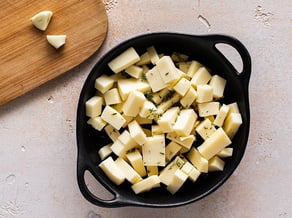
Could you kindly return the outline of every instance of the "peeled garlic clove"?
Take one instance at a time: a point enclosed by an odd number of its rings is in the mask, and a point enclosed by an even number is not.
[[[33,25],[37,28],[43,31],[45,31],[47,28],[53,14],[51,11],[42,11],[32,17],[31,20]]]
[[[65,44],[66,40],[66,35],[47,35],[47,40],[51,45],[57,49]]]

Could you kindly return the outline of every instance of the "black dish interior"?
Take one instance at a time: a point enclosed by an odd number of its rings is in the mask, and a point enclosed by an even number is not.
[[[220,35],[196,36],[173,33],[153,33],[135,37],[120,44],[111,50],[98,61],[90,73],[83,87],[79,101],[77,115],[77,134],[78,156],[77,178],[80,189],[85,198],[94,204],[105,207],[134,206],[159,207],[171,207],[183,205],[196,201],[209,194],[215,190],[226,181],[236,168],[241,160],[245,150],[248,138],[250,117],[249,111],[248,86],[251,70],[251,62],[249,54],[245,47],[236,39],[228,36]],[[95,94],[94,82],[96,78],[103,74],[112,74],[107,64],[111,60],[128,48],[133,46],[140,55],[146,51],[146,48],[153,45],[159,53],[170,54],[174,51],[183,53],[189,55],[191,60],[196,60],[200,62],[211,70],[212,74],[218,74],[227,80],[227,84],[224,96],[224,102],[227,103],[237,102],[243,119],[243,124],[235,137],[231,146],[234,147],[234,152],[232,157],[225,159],[226,163],[224,171],[211,173],[205,175],[201,175],[196,183],[186,182],[180,190],[173,196],[164,188],[152,190],[150,192],[137,195],[131,190],[130,185],[126,183],[118,186],[112,183],[98,167],[100,159],[97,153],[98,149],[104,145],[110,142],[105,133],[96,131],[85,122],[89,119],[85,116],[85,102]],[[89,170],[97,180],[111,192],[115,195],[113,200],[104,200],[90,193],[84,180],[84,171]],[[230,63],[214,46],[218,43],[224,43],[233,46],[239,53],[242,59],[243,65],[243,71],[239,74]]]

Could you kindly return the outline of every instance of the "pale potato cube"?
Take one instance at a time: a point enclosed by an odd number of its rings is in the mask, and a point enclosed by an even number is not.
[[[158,125],[152,125],[151,128],[152,135],[158,135],[163,134],[163,132],[160,126]]]
[[[116,142],[115,140],[111,146],[111,149],[115,155],[117,155],[119,157],[125,158],[126,156],[127,149],[123,143],[120,140],[116,140]]]
[[[123,111],[122,110],[124,103],[124,101],[121,101],[123,102],[113,105],[111,105],[112,107],[120,113],[122,114]]]
[[[187,92],[191,86],[191,85],[190,81],[185,78],[181,78],[176,84],[173,88],[179,95],[184,96]]]
[[[112,182],[113,182],[117,185],[119,185],[125,181],[125,176],[124,174],[116,164],[114,160],[113,160],[111,156],[101,162],[99,165],[99,166],[102,170]]]
[[[208,83],[211,78],[211,75],[205,67],[200,67],[195,73],[192,78],[191,81],[192,86],[195,88],[199,85],[203,85]]]
[[[101,159],[102,160],[103,160],[108,157],[108,156],[112,154],[112,152],[111,148],[110,148],[112,144],[108,144],[104,146],[99,149],[98,153]]]
[[[158,176],[157,175],[153,175],[144,179],[139,182],[138,182],[131,186],[132,190],[136,193],[134,194],[138,194],[149,191],[153,188],[161,186],[160,185],[160,180]]]
[[[190,177],[187,177],[191,180],[189,181],[195,182],[196,182],[196,181],[200,175],[201,174],[200,171],[199,171],[194,167],[191,171],[188,176]]]
[[[209,119],[206,119],[200,123],[196,128],[196,132],[205,140],[211,136],[216,130],[216,128],[214,127]]]
[[[178,62],[187,61],[189,57],[188,55],[177,52],[173,52],[171,55],[171,57],[174,62]]]
[[[199,172],[206,173],[208,172],[208,160],[204,158],[196,148],[192,147],[187,155],[188,160],[194,165]]]
[[[225,163],[223,160],[216,156],[215,156],[209,160],[208,165],[208,171],[210,172],[219,171],[223,171]]]
[[[185,108],[189,108],[193,103],[197,97],[197,93],[195,89],[192,87],[190,87],[187,92],[180,100],[180,104]]]
[[[147,138],[146,135],[141,127],[137,122],[138,121],[134,120],[132,121],[128,124],[128,128],[131,136],[135,141],[137,143],[140,145],[142,145],[146,142]]]
[[[231,140],[222,128],[219,128],[208,138],[198,147],[197,146],[198,151],[202,154],[202,156],[208,160],[212,158],[214,156],[224,148],[231,144]]]
[[[95,129],[99,131],[100,131],[105,127],[107,123],[99,116],[98,117],[94,117],[90,118],[87,122],[89,124]]]
[[[102,105],[103,101],[102,97],[98,96],[94,96],[92,97],[88,100],[87,100],[85,104],[86,108],[86,116],[91,117],[96,117],[100,115],[102,110]]]
[[[49,44],[53,46],[53,47],[57,49],[63,46],[66,42],[66,40],[67,36],[65,35],[48,35],[46,36],[48,43],[49,41]]]
[[[142,177],[128,164],[125,160],[121,158],[117,158],[115,161],[116,165],[118,166],[125,176],[127,181],[128,181],[132,184],[134,184],[141,181],[142,179]]]
[[[158,166],[146,166],[147,173],[148,177],[154,175],[158,175],[159,173]]]
[[[182,146],[182,149],[181,151],[183,154],[182,150],[187,150],[189,150],[191,147],[196,138],[195,137],[194,135],[189,135],[185,137],[181,137],[174,132],[170,132],[172,133],[167,133],[166,138],[177,143]]]
[[[143,105],[146,100],[145,96],[141,92],[137,91],[132,91],[129,95],[125,102],[123,106],[123,112],[125,115],[134,117],[138,115],[143,106]]]
[[[226,80],[221,77],[218,75],[213,75],[209,83],[210,87],[211,85],[213,89],[213,94],[214,98],[222,98],[224,93],[224,91],[226,84]]]
[[[197,118],[197,115],[193,109],[184,109],[182,110],[181,110],[173,127],[173,130],[180,136],[188,136],[193,128],[195,122]]]
[[[136,51],[132,46],[125,51],[123,52],[111,61],[108,64],[108,65],[113,72],[118,73],[130,66],[134,64],[140,60],[140,58]]]
[[[161,129],[164,133],[171,132],[173,131],[173,125],[174,125],[178,115],[180,111],[179,107],[173,107],[169,109],[158,119],[158,121],[157,122]]]
[[[218,102],[208,102],[204,103],[200,103],[197,105],[198,107],[199,116],[201,117],[205,117],[213,115],[217,115],[219,112],[220,103]]]
[[[107,91],[112,88],[115,82],[115,80],[111,77],[104,74],[102,75],[95,80],[95,88],[99,91],[104,94]]]
[[[188,77],[192,78],[194,75],[199,69],[202,65],[198,62],[193,60],[192,62],[191,60],[191,63],[188,69],[187,74]]]
[[[113,142],[117,140],[120,135],[120,132],[115,128],[109,124],[105,126],[104,129],[109,138],[113,141]]]
[[[227,115],[229,111],[229,106],[224,104],[220,107],[219,112],[218,114],[217,114],[215,119],[213,123],[214,125],[220,127],[222,126]]]
[[[152,124],[153,120],[149,118],[145,118],[138,115],[139,116],[135,117],[135,119],[137,122],[138,123],[141,125],[146,124]]]
[[[45,31],[47,28],[50,22],[51,18],[53,14],[53,12],[51,11],[42,11],[34,15],[31,19],[33,25],[40,30]]]
[[[233,102],[235,103],[231,103],[226,106],[229,106],[229,110],[228,114],[233,113],[240,113],[240,112],[237,102]]]
[[[165,147],[165,159],[167,164],[170,160],[171,161],[172,158],[178,154],[182,147],[177,143],[172,141]]]
[[[104,93],[104,98],[106,105],[110,105],[117,104],[121,103],[122,101],[121,99],[117,88],[113,88]]]
[[[177,63],[178,69],[187,74],[188,71],[190,67],[191,63],[192,62],[179,62]]]
[[[160,104],[158,105],[157,110],[158,114],[162,114],[168,109],[171,107],[180,100],[181,97],[180,96],[178,93],[174,93],[173,96],[168,99],[164,101]]]
[[[104,121],[108,123],[118,130],[121,128],[126,121],[125,119],[120,113],[110,106],[107,105],[104,109],[101,115],[101,117]]]
[[[147,174],[145,167],[143,163],[143,161],[141,153],[136,149],[135,150],[127,153],[126,156],[129,161],[136,172],[142,177],[146,176]]]
[[[145,75],[150,86],[151,86],[152,92],[156,92],[161,90],[165,88],[167,86],[165,82],[163,81],[160,73],[157,67],[154,67],[148,71]]]
[[[199,103],[203,103],[212,101],[213,99],[213,90],[212,86],[208,85],[198,85],[197,88],[197,97],[196,101]]]
[[[165,166],[165,138],[163,134],[161,135],[155,135],[147,138],[146,142],[142,147],[142,152],[144,164],[146,166]]]
[[[159,180],[160,178],[161,183],[167,186],[171,183],[173,177],[176,170],[180,168],[180,166],[179,168],[175,162],[175,160],[171,161],[165,168],[163,168],[159,175]]]
[[[160,73],[161,77],[165,84],[168,84],[172,82],[177,79],[179,79],[181,74],[179,73],[177,68],[175,66],[170,56],[163,56],[162,58],[157,61],[156,65]]]
[[[167,88],[165,88],[159,91],[160,92],[153,93],[152,98],[151,100],[156,104],[160,104],[163,99],[168,95],[170,94],[170,90]]]
[[[188,177],[189,176],[182,171],[183,170],[177,169],[175,172],[171,182],[170,183],[167,187],[167,189],[171,194],[175,194],[181,187],[184,184]]]
[[[128,130],[124,130],[118,138],[118,140],[122,142],[126,147],[126,151],[130,150],[131,149],[136,147],[137,146],[137,142],[135,141],[131,135]]]
[[[151,47],[147,47],[146,49],[149,54],[151,62],[151,63],[155,65],[159,59],[159,56],[154,46],[149,46]]]
[[[242,123],[242,118],[240,113],[230,113],[227,117],[225,121],[224,120],[223,128],[226,133],[229,137],[231,140],[234,137]]]
[[[151,63],[151,58],[149,52],[146,51],[146,52],[141,55],[140,57],[140,61],[138,61],[135,65],[139,66],[146,65],[147,65]]]
[[[233,153],[233,148],[229,147],[227,148],[225,148],[221,150],[221,151],[216,154],[218,157],[223,158],[231,157]]]
[[[149,100],[145,100],[145,101],[139,113],[139,115],[143,118],[152,119],[157,118],[157,107],[150,101]]]
[[[131,76],[137,79],[140,78],[141,78],[143,72],[143,68],[142,67],[134,66],[136,65],[133,65],[129,66],[129,67],[125,69],[125,72]]]
[[[131,121],[134,120],[135,117],[126,115],[122,113],[122,115],[126,121],[122,127],[125,128],[126,128]]]
[[[126,100],[130,92],[135,91],[146,92],[151,90],[151,88],[148,82],[142,81],[139,79],[132,78],[128,79],[121,79],[117,81],[118,88],[120,96],[121,96],[122,100]]]

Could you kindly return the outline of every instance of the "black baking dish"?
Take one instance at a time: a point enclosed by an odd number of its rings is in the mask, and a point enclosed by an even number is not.
[[[232,37],[223,35],[212,35],[198,36],[175,33],[152,33],[135,37],[123,42],[105,54],[96,64],[88,76],[83,86],[79,99],[77,115],[77,145],[78,149],[77,172],[77,176],[78,184],[82,194],[87,200],[96,205],[106,207],[136,206],[153,207],[172,207],[184,205],[198,200],[213,192],[227,180],[237,167],[241,160],[244,154],[248,139],[250,122],[250,116],[248,92],[248,87],[251,71],[251,58],[245,46],[238,40]],[[110,141],[103,132],[98,132],[86,123],[88,118],[85,115],[85,102],[96,93],[94,86],[95,79],[102,74],[112,74],[107,64],[111,60],[130,47],[134,47],[139,54],[145,52],[146,48],[153,45],[159,53],[169,54],[174,51],[189,55],[191,60],[197,60],[217,74],[228,80],[224,95],[224,102],[227,103],[237,102],[242,116],[243,122],[239,131],[234,138],[232,144],[234,148],[233,156],[227,159],[224,171],[222,172],[212,173],[201,176],[195,183],[187,182],[183,186],[175,195],[171,195],[168,191],[162,188],[149,191],[150,192],[137,195],[132,191],[129,184],[116,185],[110,181],[98,166],[100,159],[97,152],[99,148]],[[109,191],[115,196],[110,200],[105,200],[91,193],[85,183],[84,175],[87,170]],[[214,46],[220,43],[229,45],[237,50],[242,60],[243,67],[242,72],[238,72],[222,53]]]

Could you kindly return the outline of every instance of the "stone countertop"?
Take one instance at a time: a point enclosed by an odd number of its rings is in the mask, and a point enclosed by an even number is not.
[[[93,217],[125,217],[129,218],[156,217],[258,217],[270,218],[279,217],[292,217],[292,191],[291,187],[292,175],[292,124],[291,120],[292,78],[292,4],[290,0],[275,1],[269,0],[234,1],[188,0],[175,1],[163,0],[141,0],[137,1],[123,0],[104,0],[109,18],[109,28],[107,37],[101,49],[85,62],[61,76],[5,105],[0,108],[0,217],[74,217],[78,218]],[[157,209],[129,207],[110,209],[97,207],[86,201],[82,196],[76,183],[76,161],[77,149],[75,135],[76,111],[78,98],[84,81],[97,60],[111,48],[120,42],[136,35],[158,31],[169,31],[200,35],[217,33],[231,35],[239,39],[248,49],[252,58],[252,74],[249,87],[251,114],[251,125],[249,141],[244,158],[235,172],[225,184],[213,193],[200,201],[179,208]],[[106,196],[107,193],[89,177],[88,184]],[[235,66],[240,63],[230,50],[226,50],[226,55],[231,58]]]

